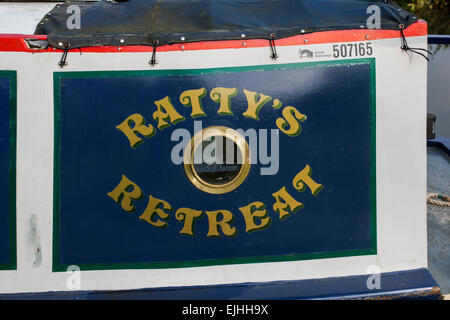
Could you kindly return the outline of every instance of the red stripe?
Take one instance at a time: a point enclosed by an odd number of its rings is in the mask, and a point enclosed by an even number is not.
[[[287,46],[296,45],[329,43],[350,42],[396,38],[400,38],[400,32],[395,30],[355,29],[357,30],[331,31],[318,32],[302,35],[294,36],[276,40],[276,46]],[[208,41],[169,45],[158,47],[158,52],[172,51],[191,50],[233,49],[246,48],[269,47],[269,40],[255,39],[257,40],[238,40],[216,41]],[[29,49],[24,40],[25,39],[36,39],[45,40],[47,36],[33,35],[5,34],[0,34],[0,51],[33,52],[44,52],[63,51],[57,49],[51,48],[44,50],[39,50]],[[101,47],[91,47],[81,48],[81,52],[150,52],[154,49],[148,46],[103,46]],[[427,36],[427,23],[421,19],[404,30],[405,37],[423,36]]]

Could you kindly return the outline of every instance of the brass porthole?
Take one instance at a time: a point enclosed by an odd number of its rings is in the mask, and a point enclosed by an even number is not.
[[[231,191],[235,189],[244,182],[250,170],[251,163],[249,147],[244,137],[235,130],[224,126],[212,126],[199,132],[190,140],[185,149],[183,157],[184,168],[187,176],[191,183],[199,189],[205,192],[213,194],[223,194]]]

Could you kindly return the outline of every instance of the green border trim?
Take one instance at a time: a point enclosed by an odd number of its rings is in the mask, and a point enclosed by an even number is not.
[[[371,95],[370,118],[370,180],[371,190],[370,194],[371,238],[371,247],[366,249],[284,255],[201,260],[193,261],[158,262],[101,263],[85,264],[76,264],[82,270],[154,269],[200,267],[205,266],[256,263],[294,261],[307,260],[372,255],[377,255],[376,196],[376,92],[375,58],[327,61],[258,66],[181,70],[155,70],[133,71],[93,71],[53,72],[54,106],[54,155],[53,230],[53,272],[60,272],[67,271],[68,265],[59,264],[60,218],[60,140],[60,80],[66,78],[97,78],[143,76],[174,76],[197,75],[216,73],[228,73],[253,71],[285,70],[309,67],[364,64],[369,64],[370,68]]]
[[[7,77],[10,81],[10,109],[9,116],[10,114],[9,127],[9,175],[9,217],[10,221],[9,228],[10,226],[9,238],[10,248],[9,259],[9,263],[0,263],[0,270],[17,270],[17,240],[16,233],[17,235],[16,224],[16,147],[17,125],[17,75],[16,71],[1,71],[0,73],[0,77]]]
[[[61,147],[60,142],[60,89],[60,82],[58,77],[58,73],[53,73],[54,107],[54,160],[53,193],[53,233],[52,256],[52,265],[53,271],[66,271],[67,267],[63,270],[62,266],[59,268],[59,261],[60,225],[60,151]]]
[[[371,247],[377,254],[377,185],[376,162],[376,93],[376,67],[375,58],[370,58],[370,70],[371,92],[370,120],[370,187],[371,185],[370,194],[371,225]]]

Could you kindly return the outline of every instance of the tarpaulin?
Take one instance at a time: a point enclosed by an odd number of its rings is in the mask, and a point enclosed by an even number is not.
[[[369,28],[368,19],[379,12],[380,29],[399,30],[399,25],[406,27],[417,21],[417,17],[404,10],[392,1],[386,0],[176,0],[132,0],[117,2],[104,0],[99,2],[76,2],[59,4],[44,17],[37,27],[35,34],[48,35],[48,40],[52,46],[59,48],[68,47],[72,48],[117,45],[146,45],[155,46],[175,43],[220,40],[232,40],[245,38],[256,39],[277,39],[301,34],[321,31]]]

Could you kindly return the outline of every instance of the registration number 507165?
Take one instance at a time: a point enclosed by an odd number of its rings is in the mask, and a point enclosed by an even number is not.
[[[339,44],[333,45],[333,56],[334,58],[345,57],[358,57],[369,56],[373,54],[373,50],[371,42],[358,42],[360,43],[355,43]]]

